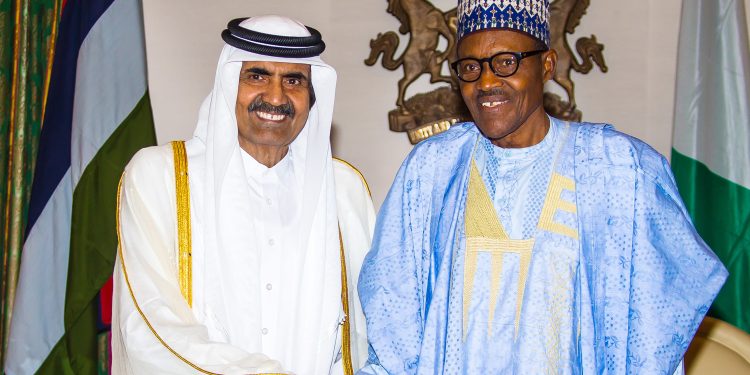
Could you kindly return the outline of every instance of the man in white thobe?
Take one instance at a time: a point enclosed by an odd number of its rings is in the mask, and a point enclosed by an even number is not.
[[[225,42],[217,67],[213,90],[203,102],[194,139],[143,149],[134,156],[123,174],[118,207],[120,244],[115,268],[112,337],[113,374],[253,373],[342,374],[358,368],[367,357],[365,329],[355,285],[364,254],[369,247],[375,215],[367,187],[360,174],[348,164],[332,158],[329,141],[336,79],[335,70],[318,58],[325,46],[317,31],[291,19],[274,15],[231,21],[222,36]]]

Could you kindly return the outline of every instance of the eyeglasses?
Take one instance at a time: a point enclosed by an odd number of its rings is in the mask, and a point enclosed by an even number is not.
[[[471,58],[463,58],[452,63],[451,66],[459,79],[465,82],[473,82],[478,80],[482,73],[484,62],[488,63],[493,73],[498,76],[503,77],[509,77],[516,73],[520,65],[521,60],[527,57],[533,56],[547,51],[547,49],[524,52],[500,52],[490,57],[481,59]]]

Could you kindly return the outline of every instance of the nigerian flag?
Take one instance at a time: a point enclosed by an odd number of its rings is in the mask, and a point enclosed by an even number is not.
[[[730,273],[729,278],[712,306],[711,314],[750,332],[750,57],[744,0],[683,0],[677,69],[675,120],[671,163],[682,196],[700,234],[725,264]]]
[[[138,149],[156,143],[147,87],[145,49],[141,0],[65,0],[62,9],[46,107],[30,201],[27,228],[4,368],[6,374],[97,374],[98,333],[105,328],[97,324],[99,312],[99,291],[112,274],[117,245],[116,228],[116,194],[119,179],[125,165]]]

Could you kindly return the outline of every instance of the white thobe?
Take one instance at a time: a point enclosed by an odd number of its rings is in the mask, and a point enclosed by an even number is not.
[[[242,158],[247,180],[250,187],[251,204],[259,209],[253,217],[253,227],[247,229],[254,233],[254,244],[249,244],[248,248],[258,252],[261,263],[259,289],[261,315],[260,334],[263,353],[272,358],[281,358],[285,348],[280,346],[276,330],[279,313],[290,303],[279,292],[279,285],[284,274],[283,259],[294,255],[294,245],[284,237],[282,233],[289,233],[294,230],[299,218],[296,216],[299,198],[293,192],[297,191],[293,168],[289,157],[285,157],[277,164],[270,168],[258,162],[243,151]]]
[[[222,272],[216,272],[198,257],[193,257],[193,307],[188,306],[181,294],[178,279],[174,170],[171,146],[147,148],[138,153],[127,167],[122,182],[120,208],[121,249],[115,267],[115,294],[113,304],[113,374],[181,374],[205,371],[224,374],[283,372],[307,373],[302,369],[290,369],[285,362],[290,361],[283,342],[276,333],[290,330],[283,314],[295,304],[284,294],[285,286],[299,280],[285,269],[285,261],[295,255],[294,243],[287,240],[298,218],[292,214],[300,198],[291,193],[297,183],[293,163],[286,158],[272,168],[267,168],[243,153],[242,161],[250,193],[250,204],[258,210],[252,213],[251,242],[246,245],[247,252],[235,258],[260,261],[259,274],[243,273],[248,278],[258,277],[256,290],[243,297],[242,280],[218,283],[206,281],[223,277]],[[356,283],[362,261],[369,247],[374,221],[374,211],[366,186],[358,172],[346,164],[336,161],[333,165],[337,209],[346,257],[353,358],[355,367],[366,359],[367,351],[364,321],[356,292]],[[190,178],[192,227],[199,227],[203,219],[194,215],[201,205],[203,187],[200,179]],[[218,311],[247,308],[261,309],[260,321],[246,324]],[[202,174],[201,159],[188,149],[190,177]],[[207,260],[211,254],[210,249],[201,249],[201,232],[193,229],[193,253],[205,252]],[[243,261],[221,263],[227,274],[242,275]],[[333,322],[332,328],[339,339],[330,351],[341,351],[341,325]],[[337,355],[329,373],[336,374],[342,371],[341,357]],[[212,305],[217,295],[234,297],[221,299],[222,307]]]

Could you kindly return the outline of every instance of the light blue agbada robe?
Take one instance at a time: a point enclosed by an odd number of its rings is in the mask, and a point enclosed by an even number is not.
[[[576,203],[577,214],[558,219],[573,225],[577,219],[578,238],[572,242],[539,229],[524,294],[520,318],[514,324],[515,286],[519,266],[510,255],[503,256],[509,270],[502,278],[504,296],[513,296],[512,301],[499,301],[494,318],[497,327],[488,328],[487,303],[472,304],[467,324],[464,320],[464,266],[466,247],[465,221],[466,197],[472,157],[480,133],[472,123],[466,123],[418,144],[403,164],[380,211],[372,249],[365,260],[359,280],[360,297],[367,321],[371,365],[367,371],[401,374],[551,373],[578,374],[673,374],[694,333],[728,273],[696,233],[679,196],[666,160],[649,146],[606,125],[571,123],[554,171],[575,181],[575,193],[567,196]],[[479,257],[472,298],[480,300],[493,287],[481,278],[487,274],[489,258]],[[546,285],[560,279],[559,270],[569,278],[562,302]],[[549,318],[550,304],[564,318],[561,325]],[[547,257],[566,253],[563,263]]]

